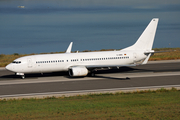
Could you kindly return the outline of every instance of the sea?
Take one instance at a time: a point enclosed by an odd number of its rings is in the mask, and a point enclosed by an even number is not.
[[[99,50],[104,49],[121,49],[134,44],[151,20],[153,18],[159,18],[159,22],[154,43],[153,48],[173,48],[180,47],[180,2],[174,3],[174,0],[165,2],[171,2],[165,5],[162,0],[157,1],[153,0],[151,2],[140,0],[136,2],[132,0],[128,1],[120,0],[30,0],[0,0],[0,54],[12,54],[16,53],[21,54],[29,54],[33,53],[37,54],[41,53],[62,52],[66,50],[71,41],[73,45],[72,51]]]

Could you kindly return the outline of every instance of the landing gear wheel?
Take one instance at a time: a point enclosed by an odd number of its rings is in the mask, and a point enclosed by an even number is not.
[[[90,74],[91,77],[94,77],[95,75],[94,71],[93,73],[92,71]]]
[[[25,75],[22,75],[21,78],[24,79],[25,79]]]

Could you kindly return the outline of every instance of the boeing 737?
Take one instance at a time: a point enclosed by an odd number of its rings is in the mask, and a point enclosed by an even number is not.
[[[121,50],[113,51],[93,52],[89,52],[71,53],[72,45],[73,43],[71,42],[65,53],[57,54],[32,55],[30,56],[21,57],[15,60],[11,63],[6,66],[6,69],[13,72],[17,75],[20,75],[23,79],[25,78],[25,74],[36,73],[48,73],[53,72],[68,71],[70,76],[74,77],[75,76],[85,76],[89,74],[87,73],[92,73],[93,76],[93,71],[99,68],[109,68],[116,67],[118,68],[124,66],[134,66],[141,61],[141,65],[146,64],[151,55],[153,55],[154,51],[152,48],[156,31],[159,18],[153,18],[148,25],[136,42],[136,43],[129,47],[125,48]]]

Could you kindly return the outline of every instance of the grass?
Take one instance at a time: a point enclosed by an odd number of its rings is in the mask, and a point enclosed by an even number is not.
[[[149,60],[151,61],[164,60],[175,60],[180,59],[180,48],[157,48],[153,50],[158,51],[170,51],[168,52],[156,53],[152,56],[151,56]]]
[[[25,56],[27,55],[22,55],[16,54],[10,55],[0,54],[0,67],[4,67],[8,64],[12,62],[13,60],[18,58],[21,57]]]
[[[156,48],[153,50],[158,51],[170,51],[168,52],[156,53],[152,56],[151,56],[149,60],[151,61],[164,60],[173,60],[180,59],[180,48]],[[11,55],[0,54],[0,67],[4,67],[8,64],[12,62],[14,60],[20,57],[31,55],[35,55],[33,54],[21,54],[15,53]],[[109,51],[111,50],[112,52],[112,49],[108,49],[108,50],[103,49],[99,51]],[[64,53],[62,52],[52,52],[49,54],[60,53]],[[88,50],[84,50],[86,51],[82,51],[85,52],[92,52]],[[41,53],[44,54],[46,53]]]
[[[173,88],[171,90],[161,89],[154,91],[140,91],[132,93],[118,93],[112,94],[108,93],[104,94],[93,94],[80,96],[70,97],[63,97],[59,98],[53,97],[49,97],[45,99],[33,99],[11,100],[0,100],[0,119],[4,120],[7,119],[44,119],[48,120],[53,119],[71,119],[75,120],[94,119],[103,119],[107,120],[125,119],[163,119],[167,120],[172,119],[180,119],[180,91]]]

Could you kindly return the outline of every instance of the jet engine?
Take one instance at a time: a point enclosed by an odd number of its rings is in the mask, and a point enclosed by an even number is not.
[[[88,71],[86,67],[81,67],[77,66],[79,67],[70,67],[69,70],[69,75],[72,76],[76,77],[77,76],[86,76],[88,73]]]

